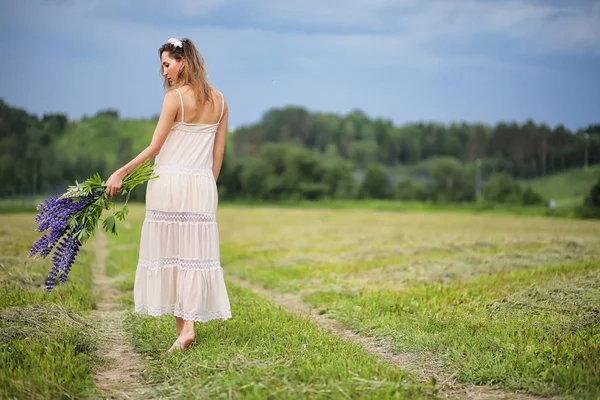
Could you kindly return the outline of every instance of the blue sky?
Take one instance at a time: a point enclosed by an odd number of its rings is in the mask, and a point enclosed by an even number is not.
[[[258,0],[245,2],[229,0],[17,0],[0,0],[0,43],[4,51],[4,64],[0,74],[0,98],[33,113],[63,112],[76,119],[105,108],[117,108],[123,117],[149,117],[159,112],[164,94],[159,76],[158,47],[170,37],[190,37],[204,55],[212,84],[225,93],[230,106],[230,127],[257,122],[267,109],[295,104],[312,110],[345,114],[358,107],[372,117],[388,118],[396,124],[422,120],[446,122],[460,121],[489,123],[531,119],[554,126],[561,124],[573,129],[600,122],[600,0],[302,0]]]

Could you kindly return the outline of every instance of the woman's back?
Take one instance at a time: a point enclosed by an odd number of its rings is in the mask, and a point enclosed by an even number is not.
[[[167,170],[175,172],[188,173],[190,168],[196,168],[207,169],[202,173],[212,175],[213,155],[215,136],[224,113],[224,98],[221,93],[216,90],[212,90],[213,102],[207,101],[198,107],[198,102],[192,90],[185,88],[175,89],[180,99],[180,106],[177,112],[176,119],[166,140],[159,154],[156,158],[156,172],[159,173]],[[215,99],[215,94],[220,99]]]
[[[183,114],[184,118],[182,121],[182,112],[180,108],[176,116],[176,121],[181,121],[187,124],[217,124],[220,120],[223,110],[223,95],[218,91],[213,89],[210,94],[211,101],[204,101],[203,103],[199,103],[196,95],[190,86],[184,86],[179,89],[183,102]]]

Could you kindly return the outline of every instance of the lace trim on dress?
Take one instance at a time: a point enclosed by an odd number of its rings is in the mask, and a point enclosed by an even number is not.
[[[159,308],[149,308],[146,306],[140,305],[135,307],[135,311],[139,313],[144,313],[149,315],[158,317],[167,314],[171,314],[189,321],[205,322],[216,319],[226,320],[232,317],[230,309],[215,311],[211,311],[200,313],[189,313],[176,309],[175,303],[170,305],[166,305]]]
[[[194,224],[213,225],[217,223],[215,214],[198,213],[188,212],[181,212],[167,211],[147,209],[146,211],[145,220],[149,222],[175,223],[182,224]]]
[[[200,271],[205,271],[218,270],[222,269],[219,259],[187,259],[179,257],[168,257],[170,258],[150,259],[140,258],[138,261],[138,267],[142,267],[152,271],[167,268],[173,268],[177,267],[181,270]]]
[[[176,164],[162,163],[157,163],[154,168],[154,172],[159,175],[162,173],[173,173],[187,175],[201,176],[205,177],[214,178],[212,168],[195,166],[195,165]]]

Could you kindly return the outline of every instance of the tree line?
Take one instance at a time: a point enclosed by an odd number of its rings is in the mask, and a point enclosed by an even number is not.
[[[577,167],[600,163],[600,124],[587,126],[574,132],[561,125],[554,128],[528,120],[522,124],[514,122],[500,122],[494,126],[462,123],[447,124],[418,122],[395,127],[390,120],[370,118],[358,109],[345,116],[321,113],[311,113],[299,106],[269,110],[258,123],[238,128],[232,136],[232,148],[227,152],[221,179],[221,197],[228,199],[275,200],[337,198],[374,198],[442,202],[474,202],[478,200],[529,205],[544,204],[548,201],[518,180],[535,178]]]
[[[268,111],[258,123],[237,128],[234,138],[234,151],[237,158],[257,154],[265,143],[292,143],[322,153],[333,152],[362,169],[375,162],[386,166],[415,165],[431,157],[440,156],[452,157],[464,163],[472,163],[480,159],[486,172],[505,172],[516,178],[534,178],[589,164],[600,164],[600,124],[590,125],[573,132],[561,125],[554,128],[529,120],[522,124],[502,122],[492,126],[482,124],[454,123],[448,124],[417,122],[395,127],[389,119],[371,119],[361,111],[355,110],[345,116],[321,113],[309,113],[306,109],[298,107],[287,107]]]
[[[63,190],[76,179],[85,179],[97,171],[107,173],[107,164],[100,159],[94,161],[84,157],[78,157],[73,161],[56,151],[55,144],[64,133],[69,123],[67,116],[59,113],[53,113],[45,114],[41,117],[28,113],[24,110],[11,107],[0,98],[0,197],[21,196],[33,196],[54,193]]]
[[[245,200],[272,201],[314,199],[361,199],[372,198],[445,202],[471,202],[481,199],[498,202],[529,204],[541,204],[547,200],[520,184],[516,179],[537,177],[588,164],[600,164],[600,125],[590,125],[574,132],[560,125],[554,128],[528,121],[522,124],[501,122],[494,126],[462,123],[443,124],[421,122],[395,126],[388,120],[371,118],[356,109],[345,116],[321,113],[311,113],[299,106],[268,110],[258,123],[241,127],[229,134],[224,163],[218,183],[220,198],[228,201]],[[0,99],[0,196],[31,195],[59,192],[76,179],[83,180],[97,171],[104,177],[135,155],[131,138],[121,138],[110,158],[102,156],[101,150],[96,158],[72,153],[68,156],[57,151],[54,145],[71,123],[84,124],[89,121],[69,122],[64,114],[46,114],[40,117],[10,106]],[[119,119],[118,111],[105,109],[90,119]],[[133,199],[144,200],[145,188],[141,187],[132,195]]]

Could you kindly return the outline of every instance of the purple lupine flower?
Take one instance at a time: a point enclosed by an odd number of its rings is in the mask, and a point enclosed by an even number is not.
[[[77,233],[83,228],[81,226],[76,229],[69,232],[57,246],[53,256],[53,266],[49,274],[46,284],[47,291],[51,291],[53,289],[57,274],[61,283],[65,283],[71,268],[80,249],[81,243],[76,237]]]
[[[67,233],[70,216],[78,214],[88,206],[95,199],[95,195],[82,197],[75,201],[70,198],[59,199],[57,195],[46,200],[38,206],[39,213],[35,216],[35,221],[38,225],[36,231],[43,232],[49,229],[50,233],[42,236],[32,247],[29,252],[29,256],[38,256],[44,258],[49,255],[56,243]]]
[[[29,256],[38,256],[43,258],[49,255],[53,248],[55,249],[52,261],[52,267],[47,278],[46,287],[47,291],[52,291],[57,275],[61,283],[65,283],[82,243],[75,236],[84,228],[80,224],[74,229],[70,228],[69,221],[72,216],[76,218],[78,223],[82,223],[80,217],[82,213],[102,192],[100,191],[93,194],[75,199],[69,198],[60,199],[57,195],[46,200],[38,206],[39,212],[35,219],[37,225],[37,231],[43,232],[49,229],[49,233],[42,236],[32,247],[29,252]]]
[[[38,206],[40,213],[36,216],[35,221],[38,224],[37,231],[42,232],[50,229],[59,231],[64,229],[68,225],[69,217],[80,212],[84,209],[96,198],[93,194],[89,196],[81,197],[76,201],[71,198],[65,198],[58,200],[58,196],[54,196]]]
[[[46,257],[50,252],[53,246],[53,245],[48,234],[44,234],[39,240],[35,242],[29,252],[29,256],[35,256]]]

